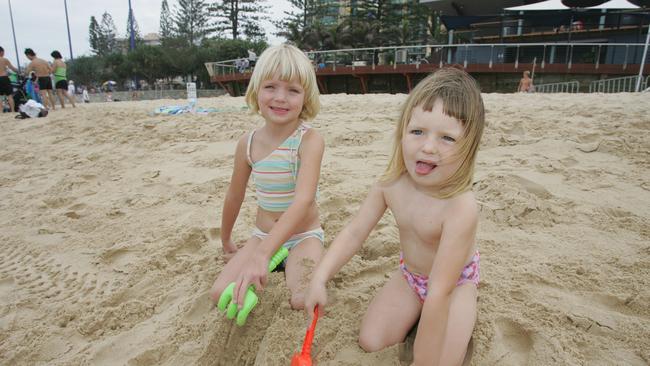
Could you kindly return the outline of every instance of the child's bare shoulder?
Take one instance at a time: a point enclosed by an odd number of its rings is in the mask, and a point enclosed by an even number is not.
[[[309,128],[305,133],[303,137],[304,140],[312,142],[323,142],[324,144],[324,139],[320,133],[314,128]]]
[[[452,218],[457,215],[464,217],[475,219],[478,217],[479,207],[474,194],[471,190],[469,190],[450,198],[447,206],[446,210]]]

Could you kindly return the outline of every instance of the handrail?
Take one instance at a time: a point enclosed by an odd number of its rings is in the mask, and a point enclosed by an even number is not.
[[[589,92],[613,93],[624,92],[635,92],[636,88],[636,84],[639,77],[638,75],[633,75],[635,76],[630,76],[615,78],[597,80],[590,82]],[[642,79],[642,84],[641,89],[645,89],[648,85],[649,77],[646,77],[644,83]]]
[[[540,84],[534,86],[535,92],[540,93],[578,93],[580,89],[580,83],[574,80],[573,81],[563,82],[554,83]]]
[[[543,70],[548,64],[565,64],[569,70],[575,62],[593,64],[597,70],[601,64],[617,64],[624,70],[630,65],[640,63],[640,51],[645,43],[544,42],[546,43],[499,43],[465,44],[433,44],[375,47],[312,51],[304,52],[319,68],[326,67],[349,66],[353,68],[364,66],[392,65],[395,69],[398,64],[413,64],[418,65],[422,63],[439,64],[463,64],[466,68],[468,64],[488,64],[490,69],[499,64],[513,63],[517,66],[521,63],[533,63],[533,55],[537,60],[539,69]],[[238,71],[235,62],[239,59],[204,63],[210,76],[234,74]],[[528,48],[527,57],[521,57],[519,50]]]

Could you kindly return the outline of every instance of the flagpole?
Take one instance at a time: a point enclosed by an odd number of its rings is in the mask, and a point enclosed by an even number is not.
[[[135,48],[135,43],[134,26],[133,13],[131,5],[131,0],[128,1],[129,5],[129,10],[130,36],[130,50],[134,50]]]
[[[15,33],[13,17],[12,11],[11,2],[12,1],[8,0],[9,9],[10,15],[13,38],[15,49],[17,65],[17,66],[20,71],[20,64],[18,51]]]
[[[645,43],[644,49],[640,66],[639,70],[639,74],[637,79],[636,88],[636,92],[640,91],[641,80],[643,76],[643,74],[648,47],[650,40],[650,22],[648,25],[648,30]]]
[[[67,29],[69,45],[70,57],[71,60],[74,60],[72,47],[71,40],[70,29],[68,17],[67,4],[67,0],[64,0],[64,5],[66,20]]]

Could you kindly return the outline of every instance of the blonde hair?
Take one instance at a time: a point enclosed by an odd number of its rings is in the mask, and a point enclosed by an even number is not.
[[[463,136],[459,140],[456,158],[461,160],[460,166],[442,185],[436,197],[441,198],[450,198],[471,188],[475,161],[479,145],[483,132],[485,120],[484,107],[479,88],[476,82],[470,75],[463,71],[455,68],[443,68],[428,76],[419,83],[410,94],[402,107],[395,133],[391,158],[387,168],[380,181],[387,182],[394,181],[406,172],[402,148],[402,140],[404,133],[411,118],[413,109],[419,107],[427,111],[431,111],[436,100],[440,99],[443,104],[443,113],[460,121],[464,129]]]
[[[258,96],[259,88],[264,81],[271,79],[276,76],[283,81],[288,81],[297,80],[301,85],[304,90],[305,94],[303,105],[299,118],[303,120],[311,120],[317,115],[320,109],[319,93],[315,73],[311,62],[304,53],[294,46],[286,44],[280,45],[267,48],[261,55],[257,61],[246,92],[245,100],[252,113],[259,113]]]

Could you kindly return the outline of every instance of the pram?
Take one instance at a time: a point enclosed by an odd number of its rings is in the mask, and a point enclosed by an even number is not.
[[[23,76],[18,76],[16,81],[11,83],[14,90],[14,92],[12,95],[14,101],[15,109],[19,111],[19,106],[25,104],[29,98],[27,94],[25,88],[26,84],[26,80]]]
[[[19,75],[17,82],[11,84],[14,88],[13,97],[16,111],[20,111],[16,118],[20,119],[29,118],[30,116],[19,107],[28,103],[28,101],[33,100],[38,103],[34,105],[40,106],[40,99],[32,84],[32,81]],[[47,110],[43,109],[39,111],[40,107],[31,107],[35,109],[34,116],[41,117],[47,116]]]

